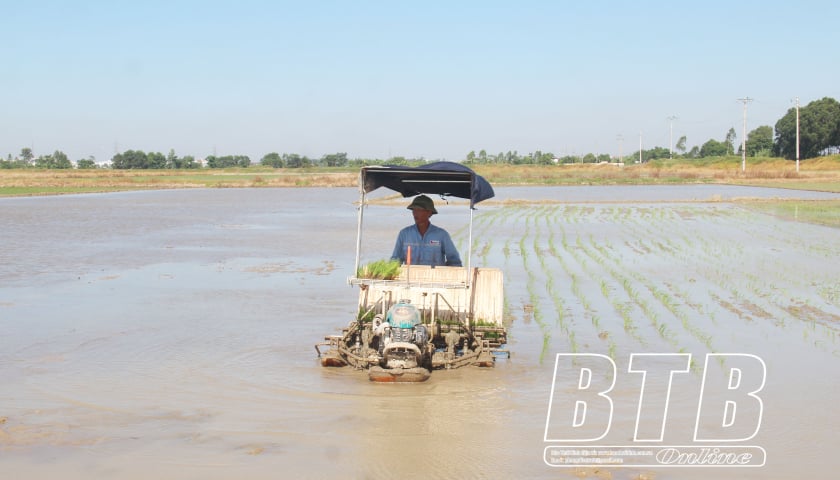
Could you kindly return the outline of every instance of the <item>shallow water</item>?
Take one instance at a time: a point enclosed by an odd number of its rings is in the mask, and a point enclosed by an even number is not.
[[[497,188],[497,199],[562,200],[562,204],[479,206],[474,218],[472,265],[500,266],[505,272],[511,358],[498,360],[496,368],[435,372],[429,382],[416,385],[372,385],[360,371],[320,368],[313,345],[348,322],[354,313],[357,291],[345,284],[353,269],[356,225],[355,189],[227,189],[136,192],[73,196],[0,199],[0,467],[13,478],[232,478],[320,478],[336,475],[352,478],[559,478],[595,477],[718,478],[831,478],[840,464],[836,455],[840,392],[840,278],[840,230],[776,219],[725,202],[737,197],[839,198],[828,194],[773,189],[707,186]],[[556,353],[597,353],[614,357],[617,367],[614,425],[604,445],[630,445],[639,395],[640,377],[627,372],[630,353],[692,353],[693,369],[675,380],[665,440],[670,445],[690,443],[706,352],[741,352],[761,357],[767,366],[762,427],[749,443],[767,450],[766,466],[746,469],[660,468],[576,469],[548,467],[543,461],[544,439]],[[370,206],[365,213],[364,261],[388,256],[397,230],[411,221],[401,202]],[[467,250],[469,214],[455,201],[432,220],[449,230],[463,253]]]

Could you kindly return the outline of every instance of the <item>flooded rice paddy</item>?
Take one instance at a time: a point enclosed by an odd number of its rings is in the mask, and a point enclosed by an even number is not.
[[[409,385],[372,385],[360,371],[320,368],[313,345],[353,319],[357,291],[345,284],[354,267],[356,189],[225,189],[137,192],[74,196],[0,199],[0,468],[10,478],[543,478],[833,478],[840,467],[837,431],[840,426],[840,230],[759,214],[728,201],[740,197],[834,198],[838,195],[756,188],[708,186],[498,188],[495,201],[480,205],[474,216],[472,266],[494,266],[504,270],[511,359],[498,359],[496,368],[435,372],[428,383]],[[612,427],[600,445],[632,445],[641,375],[627,372],[631,353],[691,353],[691,368],[674,380],[663,443],[687,446],[692,440],[706,353],[747,353],[762,359],[767,369],[760,429],[748,443],[766,450],[766,465],[754,468],[556,468],[544,462],[546,424],[557,353],[596,353],[612,358],[617,366]],[[366,211],[363,261],[388,257],[398,229],[412,222],[403,199],[372,204]],[[469,247],[468,210],[460,202],[442,205],[432,222],[449,230],[464,256]],[[721,373],[725,361],[705,367]]]

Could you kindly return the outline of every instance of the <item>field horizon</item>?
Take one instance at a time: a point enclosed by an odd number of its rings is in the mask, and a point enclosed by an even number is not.
[[[840,154],[801,161],[798,173],[794,161],[777,158],[755,157],[747,158],[746,167],[742,172],[741,157],[734,156],[696,159],[662,159],[639,164],[619,164],[615,163],[538,165],[483,164],[469,166],[492,184],[498,186],[672,185],[688,184],[723,184],[767,187],[840,193]],[[353,187],[357,185],[359,167],[315,167],[290,169],[254,166],[246,168],[170,170],[60,169],[16,169],[0,170],[0,197],[33,196],[94,193],[143,190],[205,188],[242,188]],[[789,200],[746,201],[754,208],[777,215],[820,224],[840,227],[840,200],[797,201]]]

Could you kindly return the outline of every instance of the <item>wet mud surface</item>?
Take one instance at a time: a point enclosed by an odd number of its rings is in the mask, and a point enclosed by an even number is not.
[[[726,186],[498,188],[496,202],[480,205],[474,216],[471,265],[500,267],[504,270],[511,359],[499,359],[495,368],[435,372],[427,383],[411,385],[373,385],[361,371],[320,368],[313,345],[349,322],[355,313],[357,291],[345,284],[355,261],[356,189],[224,189],[0,199],[0,469],[13,478],[278,478],[398,478],[832,478],[840,465],[836,454],[840,393],[840,230],[757,214],[726,200],[743,197],[837,198],[829,194]],[[767,369],[761,428],[750,442],[767,450],[766,466],[748,469],[658,468],[549,468],[542,458],[556,353],[599,353],[614,358],[619,373],[612,395],[616,410],[607,445],[631,444],[641,381],[627,370],[631,353],[692,353],[691,370],[673,386],[665,442],[691,441],[706,353],[741,352],[762,358]],[[401,200],[369,206],[365,213],[364,261],[388,257],[397,231],[412,221]],[[469,212],[454,201],[431,221],[449,230],[463,255],[467,252]]]

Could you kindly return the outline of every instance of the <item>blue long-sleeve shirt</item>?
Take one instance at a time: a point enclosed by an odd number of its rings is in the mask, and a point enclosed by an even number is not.
[[[391,258],[406,263],[407,247],[411,245],[411,263],[417,265],[448,266],[463,266],[458,252],[447,231],[443,229],[430,224],[425,235],[421,235],[416,225],[411,225],[404,228],[399,232]]]

